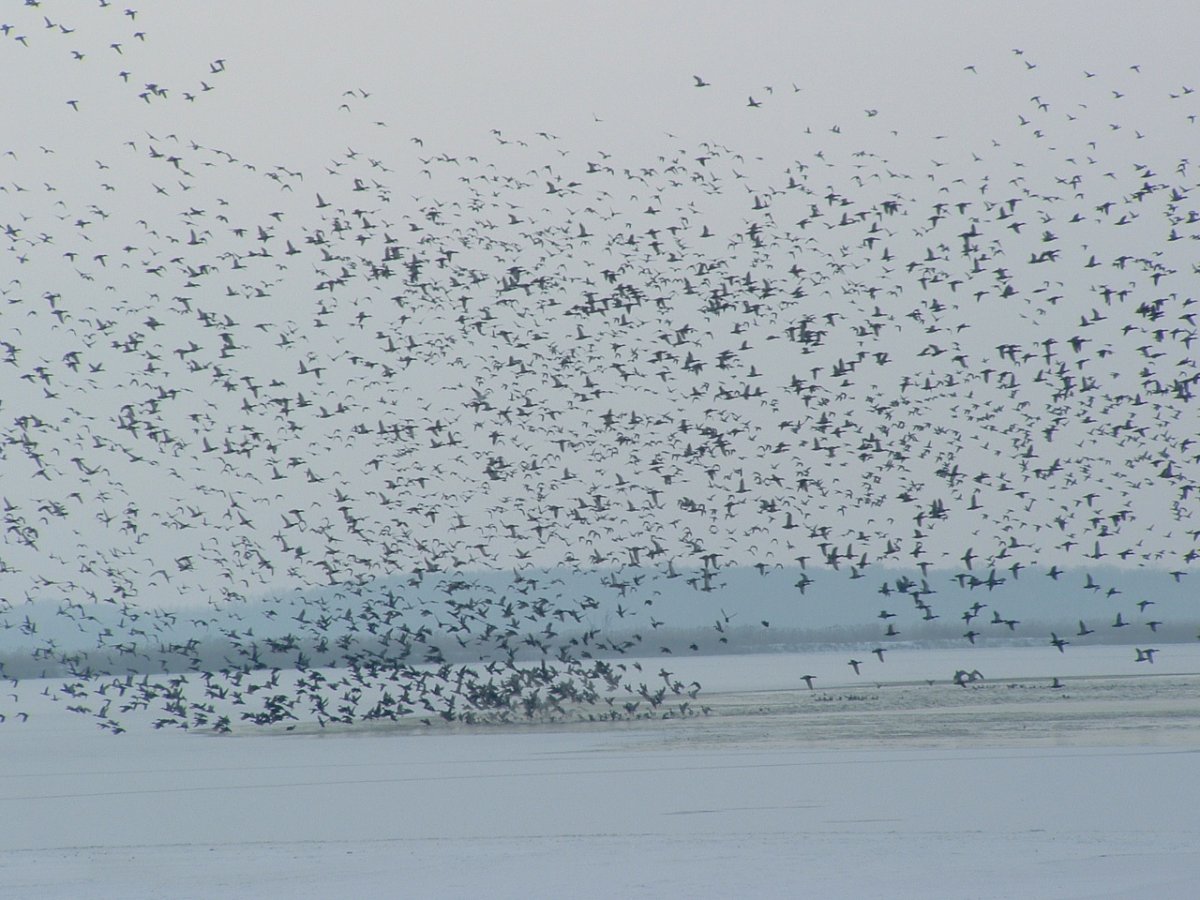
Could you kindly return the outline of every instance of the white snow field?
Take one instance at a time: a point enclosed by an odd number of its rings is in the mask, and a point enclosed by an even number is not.
[[[881,664],[869,652],[856,679],[843,652],[645,660],[645,669],[703,681],[706,716],[625,723],[499,727],[421,726],[292,733],[246,729],[224,738],[135,727],[115,737],[21,684],[32,717],[0,727],[0,896],[18,898],[718,897],[927,898],[1196,898],[1200,886],[1200,645],[1166,645],[1152,665],[1136,664],[1130,647],[1030,648],[893,652]],[[985,676],[964,688],[949,681],[964,659]],[[815,691],[804,688],[803,674],[816,674]]]

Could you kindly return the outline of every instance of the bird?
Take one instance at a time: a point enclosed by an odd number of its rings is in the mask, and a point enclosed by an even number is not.
[[[956,671],[952,680],[957,685],[964,688],[968,684],[980,680],[984,680],[982,674],[976,669],[969,671],[962,669]]]

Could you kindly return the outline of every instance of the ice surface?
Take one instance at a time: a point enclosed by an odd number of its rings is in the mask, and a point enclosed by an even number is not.
[[[840,654],[710,658],[668,662],[678,675],[703,676],[708,716],[667,721],[500,729],[453,727],[292,734],[249,732],[222,738],[138,728],[115,738],[45,698],[27,723],[7,723],[0,732],[0,894],[16,897],[621,897],[1194,897],[1200,873],[1200,675],[1200,650],[1184,645],[1133,671],[1130,648],[1090,648],[1075,654],[1036,648],[970,656],[987,680],[961,689],[949,683],[942,651],[899,652],[856,682]],[[806,690],[798,675],[816,673],[816,690]],[[938,684],[924,684],[924,673],[939,672]]]

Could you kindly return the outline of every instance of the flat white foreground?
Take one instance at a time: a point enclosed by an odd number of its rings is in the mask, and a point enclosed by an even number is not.
[[[946,668],[934,650],[897,653],[858,684],[847,671],[839,685],[807,691],[797,676],[845,668],[844,654],[713,658],[668,663],[679,675],[705,668],[709,716],[628,724],[465,729],[439,728],[280,734],[248,732],[221,738],[137,728],[115,737],[48,701],[26,722],[0,727],[0,895],[25,898],[654,897],[1195,898],[1200,886],[1200,676],[1200,650],[1173,646],[1144,677],[1111,668],[1133,651],[1098,647],[1059,657],[1053,650],[985,660],[1008,680],[963,687],[909,682],[914,671]],[[1065,675],[1063,689],[1050,688],[1034,661]]]

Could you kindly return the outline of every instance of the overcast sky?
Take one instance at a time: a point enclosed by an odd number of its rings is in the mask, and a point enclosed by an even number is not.
[[[376,450],[316,421],[276,457],[220,469],[217,447],[255,419],[238,388],[197,387],[185,377],[195,311],[152,312],[203,275],[186,269],[241,253],[231,230],[273,228],[297,246],[330,221],[318,202],[386,204],[388,220],[414,230],[427,204],[476,196],[463,175],[526,179],[478,215],[503,222],[505,203],[520,201],[543,228],[558,214],[568,235],[608,227],[583,216],[579,206],[643,235],[661,188],[606,189],[556,208],[541,186],[579,177],[590,162],[660,172],[673,160],[702,179],[715,146],[723,187],[680,192],[679,207],[736,241],[751,202],[809,166],[814,194],[860,188],[875,203],[897,191],[931,208],[995,185],[995,199],[1056,188],[1056,180],[1093,165],[1082,210],[1091,213],[1107,171],[1120,194],[1140,187],[1140,165],[1180,185],[1193,183],[1181,162],[1197,144],[1198,78],[1192,46],[1200,14],[1187,2],[1131,9],[1124,3],[912,4],[463,4],[195,2],[105,6],[47,1],[5,8],[0,67],[6,90],[0,180],[11,209],[0,222],[53,240],[11,240],[2,261],[8,309],[1,314],[23,359],[4,373],[11,382],[5,424],[34,409],[65,424],[51,463],[59,503],[95,461],[86,451],[110,438],[135,393],[190,384],[191,399],[165,405],[161,425],[192,431],[170,465],[148,466],[114,451],[104,461],[118,490],[82,489],[87,515],[62,518],[39,508],[49,499],[35,464],[4,491],[45,535],[59,534],[59,577],[81,550],[99,567],[110,549],[90,531],[135,500],[155,522],[139,548],[127,528],[116,541],[147,573],[160,568],[187,583],[183,558],[253,561],[250,543],[290,554],[289,529],[342,526],[336,497],[381,487]],[[313,282],[334,275],[298,251],[296,265],[230,277],[206,302],[238,313],[239,375],[280,383],[333,409],[338,399],[404,400],[404,410],[432,428],[471,401],[473,389],[507,391],[509,349],[495,334],[466,342],[443,306],[415,310],[394,324],[397,344],[406,326],[435,349],[412,380],[383,391],[378,377],[321,385],[304,368],[324,364],[330,379],[362,374],[349,361],[373,345],[369,330],[312,331]],[[1138,531],[1112,547],[1175,566],[1190,545],[1181,524],[1157,560],[1151,547],[1191,509],[1172,506],[1173,482],[1152,480],[1196,415],[1186,404],[1135,420],[1166,443],[1103,445],[1070,415],[1054,427],[1081,440],[1072,471],[1036,528],[1083,507],[1092,467],[1124,466],[1129,482],[1102,479],[1099,522],[1127,507],[1139,513]],[[971,474],[988,468],[1007,491],[1020,466],[986,420],[996,383],[986,379],[972,389],[980,411],[966,443],[941,443],[935,429],[961,428],[958,390],[949,388],[915,415],[931,430],[912,444],[934,448],[906,476],[861,493],[858,469],[828,469],[824,507],[859,553],[883,548],[895,512],[882,501],[904,492],[936,501],[936,471],[959,459]],[[404,537],[394,513],[384,512],[376,541],[395,540],[397,558],[414,559],[460,515],[501,566],[527,549],[506,529],[527,500],[527,486],[490,484],[494,471],[454,502],[413,488]],[[996,355],[997,334],[1024,343],[1070,330],[1100,302],[1089,292],[1085,301],[1026,308],[978,301],[954,339],[964,362]],[[36,361],[51,366],[109,319],[134,328],[178,371],[161,383],[105,333],[88,358],[105,372],[61,374],[57,395],[29,373]],[[614,389],[618,411],[716,419],[710,399],[683,402],[607,371],[601,351],[612,339],[590,334],[592,352],[573,372]],[[606,563],[629,562],[651,528],[678,553],[699,540],[688,524],[672,534],[665,516],[638,516],[603,535],[582,527],[539,557],[548,563],[591,540]],[[767,475],[767,413],[744,413],[763,441],[744,445],[745,467],[681,476],[686,493],[711,489],[718,508],[742,482]],[[756,535],[752,506],[705,538],[727,557],[791,562],[806,549]],[[586,497],[640,475],[620,448],[599,446],[554,465],[591,474]],[[1074,253],[1155,257],[1163,233],[1142,223],[1124,233],[1100,227],[1072,247]],[[548,253],[532,245],[506,248],[510,262],[532,258],[564,279],[592,277],[612,262],[596,247]],[[759,345],[755,372],[781,385],[801,366],[783,345]],[[513,314],[501,337],[542,329],[550,343],[568,343],[575,322]],[[1118,355],[1101,375],[1113,395],[1138,391],[1143,359]],[[437,440],[407,463],[452,492],[460,473],[443,470]],[[895,390],[894,369],[846,388],[847,410]],[[239,484],[255,530],[248,545],[219,516]],[[918,352],[939,341],[912,326],[889,352],[922,373]],[[1012,259],[1036,254],[1044,220],[1005,238]],[[466,418],[458,436],[482,461],[509,434],[473,433]],[[954,565],[972,538],[955,532],[935,541],[937,564]],[[603,410],[563,409],[561,427],[585,435]],[[998,406],[1002,423],[1043,431],[1018,400]],[[979,539],[994,551],[1007,543],[1004,507]],[[737,330],[710,335],[704,350],[734,352],[743,340]],[[1043,533],[1027,540],[1028,553],[1073,558]],[[342,302],[384,318],[368,301],[374,287],[338,294]],[[858,344],[827,347],[813,364],[829,371]],[[1183,270],[1194,253],[1181,241],[1164,259]],[[912,235],[896,238],[898,255],[931,249]],[[142,265],[109,268],[126,241]],[[743,247],[730,251],[733,266],[764,264]],[[372,407],[359,422],[376,430],[387,416]],[[852,252],[830,238],[824,259]],[[549,449],[549,431],[521,449]],[[513,389],[509,401],[552,396]],[[1125,320],[1113,315],[1107,327],[1118,340]],[[1158,365],[1195,369],[1176,354]],[[313,503],[312,524],[290,514]],[[68,320],[46,312],[48,293]],[[1097,538],[1088,530],[1077,543],[1086,552]],[[895,541],[915,542],[907,521]],[[262,303],[229,302],[241,290]],[[190,509],[206,528],[189,530]]]
[[[871,108],[906,140],[936,134],[977,137],[1016,115],[1012,105],[1039,91],[1072,86],[1083,103],[1135,85],[1131,64],[1155,87],[1177,88],[1189,79],[1190,36],[1200,14],[1187,2],[1141,4],[1132,23],[1127,4],[1111,2],[1007,3],[755,3],[510,3],[490,4],[347,2],[336,8],[309,0],[281,3],[199,2],[140,4],[133,19],[111,6],[45,1],[33,8],[12,4],[6,15],[14,26],[0,59],[7,83],[23,85],[4,101],[38,138],[85,126],[94,146],[125,139],[130,120],[183,130],[258,158],[286,148],[290,158],[307,149],[367,140],[381,152],[416,135],[447,149],[474,147],[494,127],[519,135],[547,129],[583,146],[656,145],[667,130],[689,140],[742,138],[766,151],[800,128],[851,127]],[[111,103],[119,71],[130,71],[128,99],[149,82],[198,97],[186,110],[150,103]],[[366,89],[365,115],[331,119],[350,88]],[[712,85],[708,90],[686,90],[697,73]],[[79,116],[65,116],[67,99],[80,100]],[[69,34],[43,27],[46,19],[75,29]],[[210,63],[224,58],[225,72],[212,75]],[[769,105],[757,110],[746,106],[751,96]],[[1038,68],[1026,71],[1014,48]],[[201,80],[217,88],[205,95],[198,90]],[[388,123],[385,135],[372,128],[375,120]],[[12,39],[23,32],[29,53]],[[1084,87],[1084,70],[1100,79]]]

